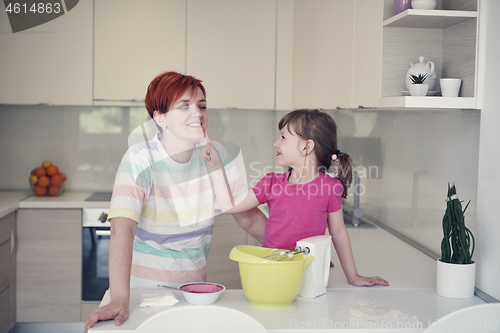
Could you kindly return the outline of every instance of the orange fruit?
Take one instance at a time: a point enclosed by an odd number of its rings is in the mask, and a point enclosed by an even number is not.
[[[38,177],[34,175],[31,175],[29,179],[30,183],[33,185],[35,185],[37,183],[38,179]]]
[[[67,178],[66,174],[62,173],[59,174],[62,176],[64,182]]]
[[[46,169],[42,167],[39,167],[34,170],[34,174],[38,177],[46,176]]]
[[[47,168],[52,165],[52,162],[47,160],[48,161],[44,161],[41,165],[41,167],[46,168]]]
[[[60,174],[55,174],[55,175],[51,177],[50,181],[53,186],[60,187],[64,181],[64,179],[62,175]]]
[[[35,172],[37,168],[36,168],[32,170],[30,174],[31,175],[35,175]]]
[[[61,187],[51,186],[48,189],[48,193],[53,196],[57,196],[59,194],[60,188]]]
[[[47,188],[45,187],[43,187],[36,185],[34,187],[34,193],[39,196],[42,196],[46,194],[47,192]]]
[[[37,185],[41,187],[48,187],[50,184],[50,180],[47,176],[43,176],[39,178],[38,179]]]
[[[59,171],[58,167],[54,165],[51,165],[46,168],[46,170],[47,176],[51,176],[55,175],[59,173]]]

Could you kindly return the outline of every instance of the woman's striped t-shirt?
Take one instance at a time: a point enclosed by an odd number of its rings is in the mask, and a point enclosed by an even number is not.
[[[206,281],[206,260],[211,242],[214,220],[214,194],[207,164],[199,158],[200,148],[194,149],[190,161],[184,164],[178,163],[169,156],[161,144],[157,134],[152,140],[131,146],[122,159],[116,176],[108,219],[119,217],[130,218],[138,223],[134,241],[131,274],[131,289],[156,289],[159,283],[174,286],[189,282]],[[236,169],[234,159],[221,144],[214,142],[225,165],[228,180],[234,195],[246,191],[246,185]]]

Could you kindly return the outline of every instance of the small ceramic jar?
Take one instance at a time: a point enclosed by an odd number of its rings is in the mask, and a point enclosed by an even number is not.
[[[415,9],[424,9],[431,10],[435,9],[437,5],[437,1],[435,0],[412,0],[412,8]]]

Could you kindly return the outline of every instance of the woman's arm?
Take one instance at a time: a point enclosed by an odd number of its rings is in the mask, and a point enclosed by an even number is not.
[[[121,217],[111,218],[111,234],[109,250],[109,270],[110,292],[111,302],[107,305],[96,309],[85,321],[85,332],[94,325],[97,321],[102,320],[114,319],[117,326],[121,325],[128,316],[129,312],[130,294],[130,277],[132,258],[133,241],[138,223],[128,218]]]
[[[347,279],[348,283],[352,285],[363,286],[383,285],[387,286],[389,285],[387,281],[379,277],[368,277],[360,276],[357,272],[353,255],[349,236],[343,220],[343,212],[341,208],[340,210],[328,214],[328,226],[331,237],[342,267]]]

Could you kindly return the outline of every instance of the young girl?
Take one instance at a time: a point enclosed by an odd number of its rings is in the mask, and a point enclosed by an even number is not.
[[[352,161],[348,154],[341,152],[337,149],[337,127],[332,117],[322,111],[305,109],[291,112],[285,115],[279,123],[280,137],[274,144],[278,165],[291,168],[290,173],[269,173],[252,189],[233,198],[225,180],[223,169],[218,167],[220,163],[217,154],[210,154],[215,171],[213,175],[214,187],[220,208],[224,213],[233,214],[251,209],[267,202],[269,209],[269,217],[265,227],[263,247],[293,250],[298,240],[318,235],[324,235],[327,223],[331,237],[349,284],[356,285],[388,285],[387,281],[379,277],[365,277],[358,275],[355,265],[349,237],[343,220],[342,199],[346,197],[352,178]],[[331,167],[333,161],[339,161],[338,177],[333,178],[323,173]]]

